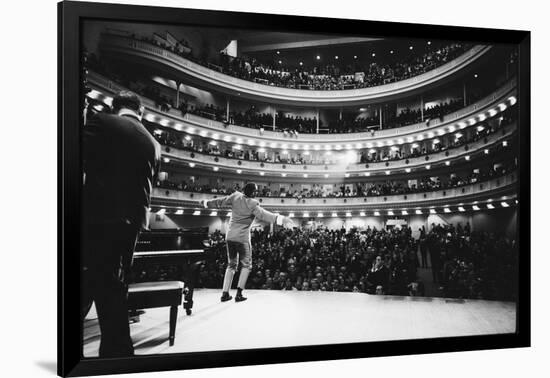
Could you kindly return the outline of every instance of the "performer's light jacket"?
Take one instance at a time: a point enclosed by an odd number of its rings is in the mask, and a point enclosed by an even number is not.
[[[226,235],[226,240],[244,243],[250,243],[250,227],[255,218],[263,222],[282,224],[282,217],[277,215],[262,208],[259,204],[258,200],[248,197],[240,192],[236,191],[230,195],[216,199],[206,201],[206,207],[217,209],[230,207],[232,212]]]

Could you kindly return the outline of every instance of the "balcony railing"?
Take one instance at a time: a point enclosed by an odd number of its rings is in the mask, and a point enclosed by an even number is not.
[[[422,206],[451,205],[472,200],[480,200],[490,198],[496,201],[504,198],[509,199],[516,196],[517,182],[517,171],[485,181],[453,188],[449,188],[433,191],[383,196],[351,197],[303,198],[299,199],[291,197],[258,197],[262,205],[270,209],[284,211],[291,211],[301,209],[327,211],[331,209],[387,209],[391,208],[410,209]],[[199,201],[203,199],[208,200],[221,197],[220,195],[205,193],[195,193],[154,187],[152,195],[154,205],[167,204],[172,206],[200,208]]]
[[[439,152],[406,159],[364,163],[342,164],[337,162],[332,164],[305,164],[273,163],[238,159],[200,153],[195,151],[181,150],[171,147],[163,146],[163,157],[185,163],[194,163],[200,166],[217,167],[221,170],[229,170],[233,172],[238,169],[244,172],[249,171],[257,173],[261,171],[268,175],[275,175],[280,176],[282,172],[292,176],[301,176],[305,174],[312,176],[320,176],[327,174],[334,176],[344,176],[344,172],[353,176],[366,172],[366,164],[368,164],[368,171],[373,174],[382,173],[387,170],[403,170],[407,168],[413,169],[428,164],[434,165],[443,163],[447,160],[451,162],[482,151],[508,138],[515,133],[518,124],[514,122],[491,134],[474,142]]]
[[[270,86],[241,79],[227,75],[201,65],[162,48],[143,41],[116,35],[104,35],[101,47],[104,51],[110,51],[117,54],[124,54],[143,59],[157,64],[161,64],[195,80],[236,93],[260,100],[275,102],[292,103],[296,105],[305,104],[315,104],[319,105],[365,103],[403,94],[419,89],[426,85],[439,81],[454,74],[478,59],[490,50],[491,46],[479,45],[475,46],[457,58],[443,65],[417,76],[389,84],[366,88],[328,91],[318,90],[303,90]]]
[[[441,119],[432,119],[427,126],[425,122],[397,128],[376,130],[374,137],[370,132],[331,134],[302,134],[297,138],[291,138],[281,132],[266,130],[262,132],[257,129],[234,125],[229,125],[188,113],[184,117],[179,110],[172,109],[167,112],[160,111],[152,100],[143,97],[143,101],[147,111],[145,116],[147,120],[175,130],[208,136],[219,134],[230,136],[235,140],[241,139],[245,141],[253,137],[257,145],[263,143],[268,147],[271,143],[297,145],[299,150],[305,146],[313,143],[320,144],[323,149],[325,144],[368,143],[387,145],[389,143],[398,144],[400,139],[406,140],[411,138],[416,141],[420,135],[425,140],[430,133],[442,130],[449,133],[451,128],[462,128],[459,124],[464,122],[466,127],[470,125],[469,120],[482,114],[487,118],[489,111],[496,107],[500,104],[509,104],[509,98],[516,95],[516,79],[513,78],[493,93],[466,107],[445,116]],[[111,80],[91,71],[88,77],[89,84],[105,96],[111,96],[118,91],[128,89]],[[475,119],[476,123],[480,119]]]

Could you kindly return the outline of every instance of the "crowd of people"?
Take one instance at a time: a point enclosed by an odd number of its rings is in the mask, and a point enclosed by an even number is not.
[[[271,290],[359,292],[373,294],[424,296],[428,281],[419,277],[418,270],[423,264],[421,255],[430,255],[433,281],[439,290],[435,295],[453,298],[515,300],[517,292],[517,251],[515,242],[501,235],[470,231],[470,225],[432,225],[429,232],[423,227],[419,231],[419,236],[414,238],[410,227],[387,229],[377,229],[369,226],[364,229],[330,230],[322,226],[312,229],[277,230],[270,232],[266,229],[256,229],[252,234],[253,266],[246,288]],[[221,287],[227,259],[223,233],[216,231],[210,235],[211,247],[199,271],[196,287],[217,288]],[[137,280],[168,279],[177,272],[174,267],[155,267],[138,273]]]
[[[455,188],[484,181],[510,173],[515,167],[515,161],[507,161],[506,163],[472,171],[467,175],[461,176],[454,174],[439,176],[425,176],[416,180],[403,180],[399,181],[389,180],[381,182],[347,184],[312,184],[306,189],[286,189],[282,187],[278,190],[273,190],[268,186],[259,187],[259,196],[264,197],[292,198],[299,200],[306,198],[329,198],[352,197],[365,197],[395,195],[423,192]],[[240,183],[214,185],[182,180],[182,181],[167,180],[156,180],[156,186],[160,188],[200,193],[221,194],[229,194],[235,191],[240,191],[241,187]]]

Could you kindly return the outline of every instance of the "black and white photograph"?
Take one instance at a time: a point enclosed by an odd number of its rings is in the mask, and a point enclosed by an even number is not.
[[[199,367],[223,353],[282,353],[281,362],[332,358],[323,353],[313,357],[295,352],[362,346],[368,355],[385,355],[399,343],[405,348],[426,341],[428,351],[447,341],[449,350],[461,350],[460,340],[474,340],[468,349],[511,346],[529,339],[519,303],[528,304],[528,286],[522,285],[521,263],[529,260],[529,240],[520,238],[520,226],[528,227],[529,191],[521,191],[520,178],[530,177],[525,157],[529,130],[526,67],[519,42],[472,37],[475,33],[425,31],[407,35],[390,27],[338,28],[336,23],[321,30],[322,19],[294,28],[274,19],[260,28],[251,15],[213,14],[197,12],[197,19],[176,22],[152,15],[151,20],[91,16],[80,18],[78,41],[78,97],[73,99],[78,139],[74,157],[78,216],[69,226],[78,231],[78,282],[63,282],[78,289],[80,349],[70,351],[96,366],[103,361],[134,361],[150,356],[195,358]],[[369,345],[387,345],[384,352],[369,349]],[[122,363],[112,372],[126,372]],[[229,356],[220,366],[232,366]]]

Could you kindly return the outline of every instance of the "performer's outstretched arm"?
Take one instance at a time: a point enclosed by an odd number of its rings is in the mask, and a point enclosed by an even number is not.
[[[200,201],[202,206],[205,208],[212,208],[217,209],[226,207],[230,207],[232,204],[234,196],[234,192],[233,194],[219,198],[211,200],[204,200]]]
[[[252,210],[253,215],[258,219],[265,222],[270,223],[275,223],[278,225],[282,225],[289,228],[294,226],[294,224],[290,218],[280,215],[275,214],[263,208],[258,204],[256,203]]]

